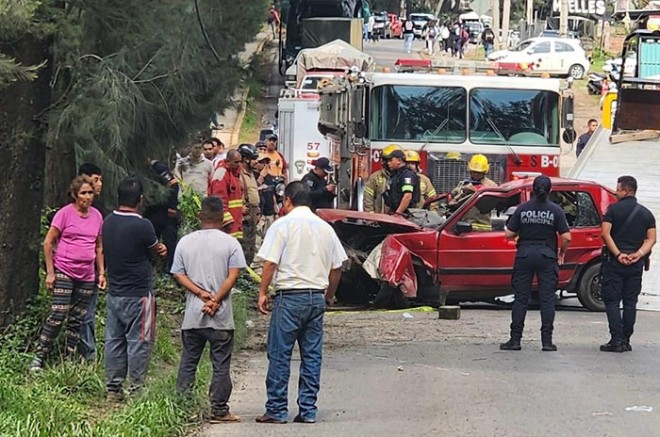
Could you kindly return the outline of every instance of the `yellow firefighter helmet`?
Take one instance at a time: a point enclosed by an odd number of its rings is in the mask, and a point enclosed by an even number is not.
[[[460,152],[456,151],[451,151],[446,153],[445,158],[447,160],[461,160],[462,158],[462,156]]]
[[[405,152],[406,158],[406,162],[414,162],[418,163],[422,161],[421,160],[419,153],[413,150],[406,150]]]
[[[470,160],[468,164],[468,170],[474,172],[483,173],[487,173],[489,170],[489,165],[487,157],[482,154],[475,154]]]
[[[400,146],[396,144],[390,144],[384,148],[381,154],[381,158],[387,159],[392,152],[396,150],[402,150],[404,149]]]

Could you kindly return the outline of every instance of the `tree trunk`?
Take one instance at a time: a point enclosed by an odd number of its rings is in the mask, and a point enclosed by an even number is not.
[[[46,128],[41,112],[48,106],[50,99],[50,69],[48,65],[40,70],[38,78],[31,82],[19,81],[0,89],[0,169],[3,181],[0,185],[0,327],[10,323],[24,306],[28,298],[38,292],[39,281],[40,219],[43,200],[45,151],[44,141]],[[48,58],[48,44],[29,35],[11,42],[0,40],[0,50],[24,65],[36,65]]]
[[[77,171],[76,164],[75,149],[71,140],[67,138],[57,138],[48,145],[45,156],[45,182],[43,204],[47,207],[59,207],[68,202],[67,191],[72,178],[76,175]]]

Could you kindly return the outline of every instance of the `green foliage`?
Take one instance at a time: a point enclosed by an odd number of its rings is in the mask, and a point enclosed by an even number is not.
[[[201,209],[201,197],[193,191],[190,187],[185,187],[179,200],[179,210],[182,218],[182,222],[179,227],[179,238],[198,229],[200,224],[199,217],[199,213]]]

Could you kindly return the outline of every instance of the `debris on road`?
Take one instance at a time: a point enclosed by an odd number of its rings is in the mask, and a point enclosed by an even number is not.
[[[631,406],[625,408],[626,411],[635,412],[651,412],[653,411],[653,407],[651,406]]]

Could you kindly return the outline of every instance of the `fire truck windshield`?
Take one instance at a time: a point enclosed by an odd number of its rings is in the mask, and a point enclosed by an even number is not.
[[[371,105],[371,139],[455,143],[461,143],[466,140],[467,120],[467,91],[461,87],[414,86],[393,85],[374,87],[372,92]]]
[[[470,91],[470,121],[469,138],[472,143],[483,144],[537,145],[541,146],[558,145],[559,131],[559,96],[551,91],[475,88]]]
[[[377,141],[397,141],[436,143],[463,143],[467,140],[475,144],[501,145],[507,147],[518,145],[531,146],[557,146],[559,142],[559,96],[556,92],[543,90],[499,88],[474,88],[469,91],[462,87],[414,86],[406,85],[384,85],[373,88],[370,103],[370,139]]]

